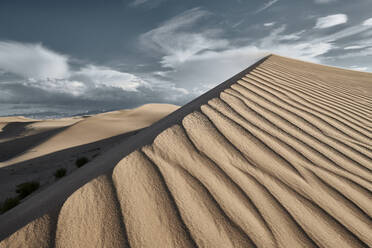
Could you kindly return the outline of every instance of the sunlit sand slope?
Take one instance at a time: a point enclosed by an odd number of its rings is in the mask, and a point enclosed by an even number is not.
[[[208,99],[194,111],[185,115],[175,124],[169,121],[169,126],[160,132],[154,140],[132,152],[104,174],[92,180],[76,191],[55,212],[50,211],[31,222],[0,243],[4,247],[156,247],[372,247],[372,241],[372,131],[372,74],[351,71],[302,62],[273,55],[212,99]]]

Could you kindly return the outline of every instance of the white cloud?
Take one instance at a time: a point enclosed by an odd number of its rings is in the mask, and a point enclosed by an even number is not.
[[[271,31],[269,35],[258,41],[260,47],[269,47],[274,45],[274,43],[277,43],[278,39],[281,35],[280,34],[285,31],[286,27],[286,25],[283,25]]]
[[[268,23],[264,23],[265,28],[266,27],[269,27],[274,25],[277,23],[275,22],[272,22]]]
[[[70,69],[68,65],[68,57],[57,53],[37,44],[23,44],[15,42],[1,42],[0,53],[4,54],[11,58],[11,53],[6,48],[11,47],[17,58],[12,62],[14,66],[9,66],[4,59],[0,56],[0,71],[11,72],[26,78],[22,83],[23,86],[44,91],[51,95],[60,94],[78,99],[87,99],[116,102],[122,99],[126,102],[140,104],[147,102],[170,102],[177,103],[197,96],[214,86],[234,75],[269,53],[274,53],[286,56],[314,62],[321,62],[323,55],[335,48],[335,41],[370,29],[372,27],[360,24],[317,39],[302,37],[304,30],[298,32],[286,34],[286,26],[284,25],[272,30],[266,37],[257,40],[248,45],[238,46],[234,39],[225,40],[223,30],[213,28],[206,26],[204,20],[214,15],[198,7],[185,12],[173,18],[154,29],[142,35],[139,39],[144,48],[160,56],[161,70],[137,75],[107,67],[88,64],[77,70]],[[368,37],[363,44],[355,43],[351,46],[344,49],[351,50],[368,42]],[[22,63],[25,58],[28,64]],[[270,27],[276,24],[265,25]],[[344,56],[352,56],[351,53]]]
[[[356,51],[351,50],[351,52],[338,55],[333,56],[334,59],[346,59],[362,57],[372,56],[372,47],[367,48],[362,50]]]
[[[84,82],[88,85],[88,84],[92,86],[97,88],[102,86],[119,88],[126,91],[136,91],[138,87],[148,85],[145,81],[132,74],[118,71],[112,69],[107,67],[100,67],[93,65],[88,65],[78,71],[73,73],[72,77]]]
[[[260,8],[254,13],[257,13],[261,12],[269,8],[273,5],[279,1],[280,0],[272,0],[266,3]]]
[[[0,70],[8,72],[27,78],[43,79],[48,78],[62,78],[68,76],[69,69],[67,56],[59,54],[46,48],[40,44],[34,44],[22,43],[11,41],[0,41]]]
[[[143,7],[150,8],[150,9],[154,8],[158,6],[166,0],[134,0],[127,5],[130,7],[136,8],[139,7]]]
[[[132,6],[136,6],[141,5],[149,1],[150,0],[136,0],[131,3],[129,4]]]
[[[372,18],[370,18],[366,20],[363,22],[364,27],[365,26],[372,26]]]
[[[286,41],[290,41],[299,40],[301,38],[301,34],[302,34],[307,31],[305,30],[301,30],[301,31],[293,33],[287,35],[283,35],[277,38],[280,40]]]
[[[304,30],[286,35],[283,34],[286,28],[284,25],[271,31],[269,35],[247,46],[237,46],[232,43],[225,40],[221,31],[212,30],[207,28],[196,31],[189,27],[199,25],[198,21],[210,14],[199,9],[193,9],[178,16],[141,36],[141,41],[145,48],[150,49],[154,52],[162,54],[160,61],[163,66],[164,70],[156,72],[156,75],[161,77],[165,82],[172,82],[178,87],[186,88],[190,94],[199,94],[220,83],[242,70],[269,53],[274,53],[310,61],[319,62],[318,56],[326,53],[333,48],[333,44],[326,42],[299,42],[301,34],[305,32]],[[283,39],[288,42],[282,44]]]
[[[223,38],[221,38],[222,30],[213,29],[206,27],[201,28],[200,21],[204,18],[212,16],[209,12],[197,8],[185,12],[171,19],[160,26],[142,35],[140,39],[145,48],[161,54],[160,62],[164,70],[154,73],[166,82],[173,82],[177,88],[181,87],[188,90],[190,95],[198,95],[202,92],[234,75],[238,71],[242,70],[263,56],[268,53],[254,46],[236,47]]]
[[[151,88],[146,81],[132,74],[118,71],[110,68],[92,65],[87,65],[77,71],[70,71],[68,77],[62,78],[52,78],[34,79],[32,78],[22,81],[22,84],[29,87],[35,87],[51,93],[61,93],[74,96],[80,96],[84,95],[87,99],[91,97],[87,92],[94,90],[107,89],[114,89],[125,92],[137,92],[140,87]]]
[[[305,42],[291,45],[280,45],[276,48],[273,50],[278,52],[277,53],[294,58],[296,58],[309,61],[317,62],[321,61],[315,57],[325,54],[333,48],[332,44],[324,42],[320,43]]]
[[[150,85],[145,79],[133,74],[119,71],[109,67],[100,66],[88,64],[79,69],[74,70],[69,67],[67,56],[59,54],[46,48],[39,44],[27,44],[11,41],[6,42],[0,42],[0,73],[11,73],[17,75],[18,79],[7,80],[0,83],[0,91],[4,92],[11,101],[23,101],[23,98],[32,99],[32,101],[41,101],[50,102],[54,104],[59,100],[68,101],[94,100],[99,99],[106,102],[114,102],[123,101],[127,104],[153,102],[160,102],[168,99],[168,102],[176,102],[176,100],[183,99],[188,92],[169,83],[165,84],[155,82]],[[165,95],[165,92],[172,92],[172,96]],[[32,93],[32,96],[27,95],[26,89]],[[53,100],[54,96],[59,99]]]
[[[246,68],[264,56],[270,53],[254,46],[247,46],[245,47],[237,47],[233,48],[231,47],[222,51],[206,51],[193,56],[186,61],[177,65],[174,69],[167,72],[164,79],[170,82],[174,82],[179,87],[183,87],[189,90],[192,94],[198,95],[204,92],[208,89],[220,83],[234,75],[238,72]]]
[[[357,34],[361,34],[361,33],[366,31],[372,28],[371,26],[359,25],[355,25],[350,27],[349,27],[335,33],[321,37],[317,39],[314,40],[317,41],[325,41],[330,42],[357,35]]]
[[[249,45],[239,45],[243,37],[226,39],[222,30],[213,29],[205,25],[200,21],[213,16],[212,14],[201,9],[192,9],[177,16],[141,36],[142,45],[161,56],[159,60],[164,69],[156,72],[157,77],[166,82],[173,82],[177,87],[189,90],[189,96],[193,94],[197,95],[218,84],[245,68],[268,53],[272,53],[317,63],[325,63],[329,58],[325,55],[332,50],[341,47],[338,43],[340,39],[348,38],[366,32],[372,27],[360,24],[355,25],[327,35],[319,34],[317,29],[305,30],[287,34],[285,24],[274,29],[267,35],[261,39],[251,40]],[[318,27],[332,26],[338,23],[347,21],[347,15],[340,14],[335,17],[329,16],[322,20],[327,19],[331,22],[326,24],[319,20]],[[346,47],[345,51],[370,42],[368,37],[362,43],[353,42],[353,46]],[[269,23],[263,26],[273,27],[276,23]],[[303,35],[306,31],[307,36]]]
[[[369,68],[367,67],[353,66],[349,67],[353,70],[362,71],[368,71]]]
[[[334,14],[336,15],[331,15],[323,17],[318,18],[315,27],[317,29],[322,29],[331,27],[342,24],[346,23],[348,20],[348,19],[347,15],[343,14]]]
[[[336,0],[315,0],[315,3],[320,4],[326,4],[338,1]]]
[[[350,46],[344,47],[344,50],[349,50],[360,49],[365,48],[365,46],[357,45],[353,45],[355,46]]]
[[[41,79],[37,80],[33,79],[30,79],[23,81],[22,84],[29,87],[35,87],[47,91],[45,92],[58,93],[62,93],[70,95],[77,96],[82,95],[87,89],[87,87],[84,82],[77,81],[68,79]]]
[[[234,28],[238,27],[239,26],[245,22],[245,18],[242,19],[231,26]]]
[[[187,11],[178,16],[169,20],[159,27],[152,30],[140,36],[141,43],[146,47],[158,52],[165,54],[161,62],[164,67],[174,67],[178,64],[186,61],[191,57],[204,50],[224,48],[229,44],[227,40],[214,38],[222,31],[215,29],[206,29],[201,32],[191,31],[190,27],[194,25],[204,17],[209,15],[210,13],[199,8],[195,8]]]
[[[313,62],[319,62],[318,56],[322,55],[330,51],[333,47],[332,43],[327,42],[319,40],[320,41],[297,41],[297,37],[305,31],[301,31],[293,34],[287,35],[282,34],[285,30],[287,26],[283,25],[278,28],[273,30],[270,34],[259,41],[258,47],[265,50],[281,55]],[[282,40],[287,40],[292,42],[289,43],[281,43]]]
[[[367,48],[372,47],[372,37],[369,37],[371,38],[357,40],[353,41],[352,45],[348,45],[344,47],[344,50],[350,50],[363,49]]]

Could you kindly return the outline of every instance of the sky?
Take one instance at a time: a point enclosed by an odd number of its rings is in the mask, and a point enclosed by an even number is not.
[[[372,72],[372,0],[207,0],[127,0],[0,0],[0,116],[21,115],[34,118],[51,118],[96,113],[119,109],[132,108],[148,103],[168,103],[182,105],[236,74],[266,55],[272,53],[317,63],[363,71]]]

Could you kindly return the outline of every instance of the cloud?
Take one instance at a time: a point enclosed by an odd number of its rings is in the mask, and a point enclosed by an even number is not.
[[[20,81],[22,85],[28,87],[32,87],[36,89],[41,89],[51,93],[61,93],[76,96],[82,95],[85,91],[87,88],[84,82],[77,81],[66,78],[64,79],[42,79],[34,80],[36,79],[31,79]]]
[[[78,70],[71,70],[68,63],[68,57],[57,53],[46,48],[39,44],[34,44],[22,43],[11,41],[6,42],[0,42],[0,68],[3,73],[11,73],[22,79],[18,80],[25,86],[32,86],[36,88],[42,89],[48,92],[54,92],[70,94],[75,96],[85,94],[87,90],[94,88],[106,87],[119,88],[124,91],[135,91],[140,87],[146,87],[147,83],[136,76],[132,74],[118,71],[107,67],[98,66],[90,64],[86,65]]]
[[[372,56],[372,47],[370,47],[368,48],[356,51],[352,50],[349,51],[351,52],[345,53],[344,53],[337,55],[333,56],[333,59],[348,59],[361,58],[365,58],[369,56]]]
[[[163,74],[163,80],[175,83],[177,87],[184,87],[189,90],[191,96],[197,96],[227,79],[246,68],[264,56],[270,53],[254,46],[246,46],[244,47],[231,47],[222,51],[206,51],[195,55],[182,63],[179,64],[172,70],[167,71],[167,73]]]
[[[157,81],[150,77],[143,77],[130,73],[117,70],[107,66],[100,66],[92,64],[87,64],[75,69],[71,68],[68,63],[68,57],[47,49],[40,45],[12,42],[0,42],[0,71],[2,75],[0,79],[0,104],[23,104],[25,111],[28,112],[26,104],[32,105],[33,113],[39,112],[36,116],[41,116],[40,111],[45,110],[43,116],[49,116],[50,111],[58,111],[55,109],[63,109],[68,116],[84,109],[88,111],[101,109],[101,111],[113,109],[134,107],[150,102],[183,104],[187,101],[189,92],[183,88],[177,87],[173,83]],[[37,104],[40,108],[37,112]],[[1,107],[0,111],[4,112]]]
[[[0,112],[5,103],[18,103],[44,106],[55,108],[64,106],[65,111],[76,111],[85,108],[89,110],[105,110],[134,107],[145,103],[156,102],[183,104],[229,78],[269,53],[275,53],[281,55],[319,63],[327,63],[334,58],[340,61],[347,59],[343,66],[350,67],[354,65],[358,69],[367,68],[359,58],[369,59],[372,54],[371,29],[368,19],[359,24],[336,30],[330,29],[326,32],[318,28],[306,30],[294,30],[273,22],[257,25],[260,29],[261,38],[252,39],[252,33],[225,29],[218,16],[202,8],[195,8],[184,12],[164,22],[140,36],[139,43],[145,54],[158,62],[138,69],[142,73],[135,73],[118,69],[123,68],[112,64],[110,66],[91,63],[79,64],[80,68],[69,65],[75,58],[52,51],[39,44],[29,44],[10,41],[5,43],[16,44],[17,49],[11,49],[21,58],[28,58],[28,62],[23,64],[15,61],[11,67],[0,55]],[[14,55],[3,47],[0,51],[10,58]],[[57,70],[53,68],[66,68],[63,70]],[[62,61],[60,65],[54,61]],[[41,63],[43,59],[48,62]]]
[[[365,48],[365,46],[357,45],[353,45],[355,46],[350,46],[344,47],[344,50],[352,50]]]
[[[23,82],[10,82],[6,83],[2,82],[0,85],[0,112],[2,115],[7,114],[11,114],[25,115],[33,117],[49,118],[74,115],[78,114],[103,112],[116,109],[131,108],[148,103],[163,103],[184,104],[188,99],[183,92],[171,87],[164,88],[163,86],[150,88],[146,87],[140,87],[135,91],[125,91],[119,88],[113,87],[95,87],[89,88],[82,94],[75,95],[68,92],[51,91],[46,89],[37,87],[33,84],[27,84]],[[18,111],[13,108],[19,108]]]
[[[301,35],[307,31],[305,30],[301,30],[301,31],[293,33],[287,35],[283,35],[277,38],[281,41],[292,41],[301,39]]]
[[[242,42],[235,42],[243,37],[226,39],[223,30],[215,30],[199,22],[203,18],[210,18],[211,14],[200,9],[194,9],[178,16],[145,34],[142,39],[146,38],[145,47],[160,55],[159,60],[163,68],[155,73],[160,79],[166,82],[173,82],[175,87],[187,89],[189,97],[198,95],[227,79],[269,53],[273,53],[312,62],[320,63],[328,61],[328,52],[339,50],[339,40],[351,37],[368,30],[371,27],[358,24],[327,35],[319,33],[318,29],[304,30],[288,33],[286,25],[279,26],[262,38],[250,41],[250,45],[238,45]],[[185,42],[186,37],[199,37],[204,42],[195,44],[204,44],[195,47],[194,42]],[[188,54],[181,58],[178,54]],[[368,38],[363,42],[368,44]]]
[[[67,56],[59,54],[46,48],[40,44],[28,44],[11,41],[0,41],[0,70],[12,73],[25,78],[43,79],[48,78],[62,78],[68,76],[69,69]]]
[[[140,41],[143,46],[157,52],[164,54],[161,63],[164,67],[174,68],[177,64],[185,62],[191,57],[204,50],[224,48],[229,44],[227,40],[214,38],[222,31],[218,29],[205,29],[202,31],[191,30],[190,27],[194,26],[203,18],[211,14],[210,13],[199,8],[194,8],[183,13],[171,19],[160,26],[140,36]]]
[[[314,43],[310,41],[299,41],[304,30],[295,33],[285,34],[286,26],[284,25],[272,30],[269,35],[261,39],[254,41],[249,45],[237,45],[233,39],[225,40],[223,31],[214,29],[202,24],[200,20],[213,16],[208,12],[198,8],[184,12],[141,36],[141,43],[146,50],[160,56],[160,62],[162,69],[154,73],[161,81],[168,82],[173,82],[176,87],[186,89],[190,97],[198,95],[227,79],[250,65],[270,52],[310,61],[319,62],[317,56],[325,54],[333,48],[332,44],[328,42],[320,42]]]
[[[354,36],[354,37],[359,34],[372,28],[372,26],[360,25],[356,25],[349,27],[335,33],[320,37],[321,38],[314,39],[317,41],[325,41],[329,42],[336,41],[341,39],[348,38]]]
[[[364,27],[365,26],[372,26],[372,18],[370,18],[366,20],[363,22]]]
[[[282,26],[274,30],[260,41],[260,47],[282,55],[318,63],[329,63],[334,64],[336,58],[339,66],[342,63],[348,67],[352,60],[357,61],[372,55],[372,43],[370,37],[361,40],[361,35],[367,33],[372,27],[358,24],[327,35],[317,32],[317,29],[305,30],[290,34],[285,34],[286,26]],[[350,39],[353,39],[353,45],[342,45],[345,44],[350,44]],[[344,59],[350,59],[347,61],[341,61]],[[332,55],[327,54],[332,51]],[[306,33],[306,35],[301,34]]]
[[[368,67],[353,66],[349,67],[353,70],[362,71],[367,71],[368,69]]]
[[[208,26],[209,18],[214,17],[211,13],[200,8],[196,8],[182,13],[141,36],[140,40],[146,52],[159,57],[159,61],[162,68],[153,74],[160,81],[174,83],[175,88],[182,88],[188,91],[189,97],[199,94],[222,82],[269,53],[273,53],[312,62],[321,63],[328,60],[328,52],[339,50],[340,45],[336,44],[339,40],[351,37],[368,30],[369,26],[359,24],[325,35],[316,29],[304,30],[288,33],[286,25],[280,26],[272,30],[264,37],[250,41],[249,45],[240,42],[248,37],[231,37],[226,39],[226,33],[222,30]],[[271,22],[268,26],[274,26]]]
[[[315,0],[314,2],[317,4],[327,4],[338,1],[336,0]]]
[[[369,37],[371,38],[357,40],[353,41],[354,42],[350,44],[348,43],[344,48],[344,50],[352,50],[363,49],[372,47],[372,37]]]
[[[185,104],[190,98],[189,92],[170,83],[154,82],[150,85],[144,81],[133,87],[133,81],[130,80],[136,76],[130,76],[125,73],[121,76],[121,80],[108,82],[105,81],[97,82],[97,78],[92,76],[98,74],[84,71],[84,78],[79,74],[79,80],[73,78],[63,79],[31,80],[26,80],[0,81],[0,111],[1,115],[13,114],[17,113],[23,115],[39,118],[51,118],[65,116],[69,116],[78,114],[103,112],[115,109],[131,108],[148,103],[162,103]],[[18,112],[12,108],[19,106]],[[106,73],[99,78],[104,78],[108,75]],[[138,76],[134,81],[138,81]],[[128,80],[124,81],[125,76]],[[4,109],[5,104],[8,107]],[[129,84],[130,88],[124,86],[128,86]]]
[[[268,23],[264,23],[265,28],[266,27],[269,27],[274,25],[277,23],[275,22],[272,22]]]
[[[273,5],[279,1],[280,0],[272,0],[266,3],[260,8],[254,13],[257,13],[261,12],[269,8]]]
[[[166,0],[134,0],[127,5],[130,7],[136,8],[139,7],[143,7],[147,8],[152,9],[158,6]]]
[[[167,82],[173,82],[176,88],[185,88],[188,92],[188,97],[192,98],[232,76],[238,71],[242,70],[268,53],[261,50],[254,46],[247,46],[241,47],[230,44],[223,36],[223,31],[218,29],[208,27],[202,20],[214,16],[209,12],[199,8],[195,8],[182,13],[141,36],[140,42],[146,50],[161,56],[160,63],[163,69],[154,73],[160,81]],[[153,78],[148,80],[153,82]]]
[[[77,71],[69,71],[69,77],[57,79],[56,78],[38,79],[33,79],[23,80],[22,83],[24,86],[38,88],[51,93],[59,93],[77,96],[85,96],[86,98],[90,98],[89,91],[90,93],[94,89],[106,88],[104,89],[112,88],[120,91],[131,92],[139,91],[137,90],[141,87],[149,87],[148,83],[133,74],[122,72],[107,67],[103,67],[92,65],[87,65]]]
[[[331,15],[324,17],[318,18],[316,24],[314,28],[317,29],[322,29],[331,27],[342,24],[346,23],[348,20],[348,19],[347,15],[343,14],[333,14],[335,15]]]
[[[119,88],[126,91],[136,91],[138,87],[142,86],[146,86],[148,85],[145,81],[134,75],[129,73],[122,72],[106,67],[101,67],[93,65],[88,65],[73,73],[71,77],[73,79],[85,82],[85,84],[88,84],[94,87],[102,87],[100,86]]]
[[[258,41],[258,46],[260,49],[270,51],[270,52],[282,55],[307,61],[320,62],[320,61],[317,57],[326,53],[330,51],[333,47],[332,43],[325,41],[319,40],[315,41],[311,40],[297,41],[301,38],[300,35],[305,32],[304,30],[294,33],[287,35],[283,34],[287,26],[283,25],[271,31],[271,33],[267,36]],[[280,41],[288,41],[290,42],[283,43]]]
[[[136,6],[141,5],[149,1],[150,0],[136,0],[131,3],[129,4],[132,6]]]

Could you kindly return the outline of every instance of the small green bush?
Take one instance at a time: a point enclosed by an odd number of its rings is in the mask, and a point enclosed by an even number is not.
[[[15,197],[11,198],[7,198],[0,206],[0,214],[2,214],[12,208],[19,204],[19,197]]]
[[[17,185],[16,188],[16,193],[18,193],[19,198],[22,199],[29,195],[30,194],[38,189],[40,185],[40,183],[36,181],[29,181],[31,182],[27,182]]]
[[[84,165],[89,162],[88,158],[84,157],[82,157],[78,158],[75,162],[76,166],[79,168],[83,166]]]
[[[54,174],[55,178],[57,179],[61,178],[65,176],[67,171],[65,168],[61,168],[57,170]]]

